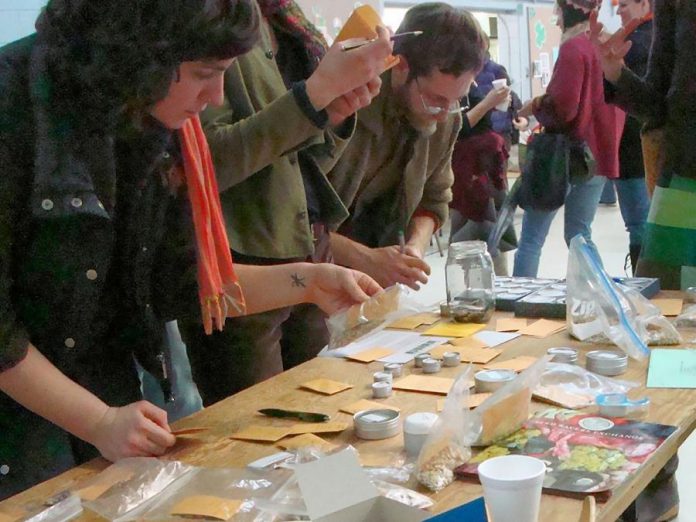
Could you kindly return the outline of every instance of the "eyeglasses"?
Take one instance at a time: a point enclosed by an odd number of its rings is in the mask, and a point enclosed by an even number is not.
[[[418,78],[415,79],[415,80],[424,111],[428,114],[434,116],[438,116],[444,113],[451,114],[457,114],[469,109],[469,104],[468,93],[465,97],[466,103],[462,106],[459,101],[450,103],[449,106],[445,106],[438,102],[431,104],[426,102],[426,101],[419,83]]]

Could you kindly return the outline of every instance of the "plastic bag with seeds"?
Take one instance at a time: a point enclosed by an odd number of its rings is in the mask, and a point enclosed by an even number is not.
[[[394,320],[411,315],[426,311],[428,309],[414,299],[412,290],[403,285],[397,284],[380,292],[364,302],[332,315],[326,321],[330,335],[328,349],[331,350],[345,346],[358,340],[366,335],[382,329]]]
[[[431,429],[419,455],[416,467],[416,477],[419,482],[431,490],[438,491],[449,485],[455,479],[453,469],[467,462],[471,456],[470,442],[472,433],[470,413],[467,406],[473,370],[469,365],[455,380],[445,400],[444,407],[437,420]]]
[[[596,254],[588,245],[584,238],[579,235],[571,240],[567,274],[567,317],[568,329],[571,335],[582,341],[597,343],[613,343],[634,359],[645,359],[649,354],[648,345],[673,345],[682,343],[681,336],[670,322],[661,314],[659,309],[636,290],[617,284],[607,275]]]

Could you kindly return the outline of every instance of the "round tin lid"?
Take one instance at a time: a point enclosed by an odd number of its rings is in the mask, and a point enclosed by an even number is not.
[[[517,375],[515,371],[511,370],[503,369],[498,370],[481,370],[475,374],[475,379],[480,381],[491,382],[502,382],[511,380],[515,379]]]
[[[626,354],[618,351],[602,350],[595,351],[592,351],[587,354],[587,365],[599,369],[617,369],[628,365],[628,358]]]
[[[364,410],[357,412],[354,416],[354,424],[363,432],[380,432],[384,430],[390,430],[399,423],[400,417],[400,412],[389,409],[372,409],[370,410]]]

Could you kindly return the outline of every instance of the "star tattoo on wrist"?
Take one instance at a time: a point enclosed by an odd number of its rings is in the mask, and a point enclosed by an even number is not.
[[[306,286],[305,282],[305,278],[300,276],[299,274],[294,274],[291,276],[292,282],[292,286],[295,287],[300,287],[305,288]]]

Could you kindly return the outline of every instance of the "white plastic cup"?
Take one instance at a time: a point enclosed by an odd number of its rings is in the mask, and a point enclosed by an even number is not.
[[[493,89],[497,91],[498,90],[504,87],[507,87],[507,79],[497,79],[492,81]],[[509,96],[505,101],[498,104],[495,108],[500,111],[507,111],[509,107],[510,101]]]
[[[542,487],[546,470],[544,462],[536,458],[522,455],[507,455],[486,460],[478,466],[478,474],[483,488],[484,498],[493,522],[538,522]]]

